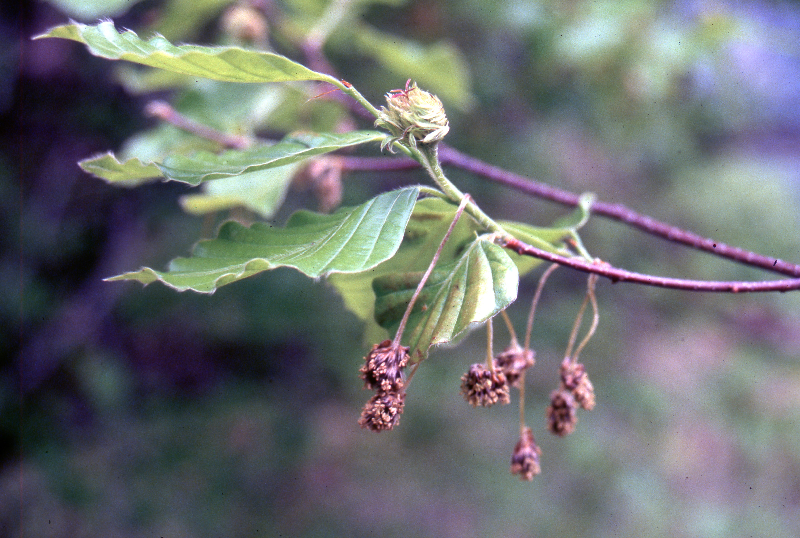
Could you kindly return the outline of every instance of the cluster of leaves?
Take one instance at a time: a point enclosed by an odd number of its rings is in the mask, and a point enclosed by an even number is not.
[[[454,203],[435,198],[419,199],[419,187],[409,187],[379,195],[356,207],[342,208],[330,215],[299,211],[281,228],[259,222],[247,228],[233,221],[222,226],[216,238],[198,243],[190,258],[176,258],[165,272],[147,268],[117,276],[110,280],[159,281],[176,289],[210,293],[224,285],[276,267],[292,267],[313,278],[328,276],[349,307],[367,323],[371,334],[396,328],[410,299],[454,215]],[[128,186],[156,180],[176,181],[209,187],[204,194],[191,197],[191,207],[221,208],[243,206],[270,218],[279,207],[300,164],[318,155],[386,140],[390,135],[382,131],[356,130],[345,132],[295,132],[277,143],[258,141],[243,150],[214,151],[174,146],[155,158],[131,149],[145,145],[141,139],[127,149],[125,159],[110,153],[83,160],[80,164],[87,171],[111,183]],[[464,219],[453,234],[434,273],[424,286],[418,306],[409,321],[403,342],[411,347],[413,357],[423,358],[432,345],[450,342],[472,326],[486,321],[516,300],[519,275],[531,270],[537,261],[506,253],[475,221]],[[222,83],[248,83],[253,95],[261,96],[264,82],[329,83],[370,107],[351,85],[272,52],[238,47],[175,46],[160,35],[145,41],[132,31],[119,32],[110,20],[93,26],[74,23],[54,28],[38,38],[64,38],[84,43],[93,55],[114,60],[125,60],[180,76],[188,85],[193,77],[201,77]],[[505,223],[508,230],[522,240],[533,242],[555,252],[563,251],[562,241],[586,222],[589,198],[575,214],[551,227],[543,228],[523,223]],[[135,74],[140,80],[155,77],[148,72]],[[227,84],[210,94],[230,88]]]

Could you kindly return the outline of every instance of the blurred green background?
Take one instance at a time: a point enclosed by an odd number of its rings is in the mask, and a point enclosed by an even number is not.
[[[30,42],[29,38],[73,17],[91,23],[101,14],[146,36],[155,29],[177,42],[224,42],[220,20],[232,1],[52,2],[3,3],[0,57],[0,168],[2,195],[0,449],[0,535],[34,537],[464,536],[794,537],[800,527],[800,294],[705,295],[599,282],[601,329],[581,356],[597,390],[598,407],[582,414],[575,434],[555,439],[545,429],[544,413],[586,278],[557,270],[542,297],[533,336],[538,362],[528,375],[527,418],[542,448],[542,475],[524,484],[507,472],[517,432],[517,406],[472,410],[458,393],[461,373],[484,356],[485,333],[477,330],[456,348],[435,350],[414,378],[399,428],[381,435],[359,429],[356,421],[367,394],[357,372],[367,348],[359,324],[330,287],[288,270],[271,271],[206,296],[101,280],[142,265],[160,268],[208,232],[209,220],[180,212],[179,198],[191,190],[167,183],[122,190],[85,175],[74,163],[99,151],[120,150],[136,132],[157,127],[141,110],[154,95],[131,93],[118,83],[118,65],[90,56],[79,44],[58,40]],[[420,1],[355,2],[361,13],[332,35],[325,50],[338,74],[375,102],[411,77],[440,94],[452,121],[448,144],[497,165],[575,192],[586,191],[730,244],[800,263],[800,3],[772,1]],[[630,270],[685,278],[762,279],[770,276],[673,245],[596,218],[581,233],[591,253]],[[452,170],[449,175],[494,216],[547,224],[566,210]],[[270,47],[299,59],[297,35],[330,6],[314,0],[252,1],[268,22]],[[358,202],[383,189],[425,179],[413,173],[346,176],[344,203]],[[520,300],[508,311],[522,332],[536,274],[521,283]],[[292,208],[315,203],[308,194],[291,192],[278,223]],[[495,338],[497,351],[507,339],[501,326]],[[280,117],[265,129],[285,129]]]

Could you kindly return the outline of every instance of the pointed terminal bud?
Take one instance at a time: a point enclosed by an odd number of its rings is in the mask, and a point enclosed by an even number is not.
[[[541,450],[537,444],[530,428],[526,427],[522,432],[520,438],[515,447],[512,457],[510,470],[512,475],[519,475],[520,479],[531,481],[535,475],[539,475],[541,471],[540,464],[540,458]]]
[[[496,356],[495,360],[498,366],[503,372],[510,386],[516,387],[521,374],[535,363],[535,354],[533,350],[525,350],[515,342],[502,352]]]
[[[421,89],[409,79],[404,90],[391,90],[386,96],[387,106],[381,108],[379,118],[375,121],[375,126],[386,128],[392,133],[392,137],[385,140],[382,144],[382,149],[396,141],[404,141],[409,145],[415,147],[418,143],[427,144],[432,144],[442,140],[449,131],[449,123],[442,104],[438,97]]]
[[[468,372],[462,376],[461,392],[464,397],[473,407],[477,406],[488,407],[497,403],[506,404],[510,402],[508,385],[504,374],[499,368],[493,371],[487,368],[484,364],[476,363],[471,366]]]

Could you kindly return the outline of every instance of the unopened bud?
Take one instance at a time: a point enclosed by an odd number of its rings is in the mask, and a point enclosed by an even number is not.
[[[375,125],[389,130],[392,134],[392,138],[385,140],[381,149],[396,141],[401,140],[414,147],[419,143],[426,144],[431,144],[442,140],[449,130],[449,123],[442,104],[438,97],[419,88],[416,84],[408,80],[404,90],[393,90],[386,94],[387,106],[380,109],[380,117],[376,120]]]

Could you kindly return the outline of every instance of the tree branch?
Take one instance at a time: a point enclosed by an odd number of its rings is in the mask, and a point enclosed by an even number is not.
[[[597,201],[592,204],[591,213],[618,221],[653,235],[747,265],[797,278],[800,277],[800,265],[769,257],[712,240],[636,212],[622,205]],[[574,207],[578,205],[579,195],[540,183],[489,164],[459,152],[451,147],[440,147],[440,156],[442,163],[475,173],[477,175],[537,197],[565,205]]]
[[[539,249],[516,239],[506,240],[502,245],[518,254],[530,256],[549,261],[583,272],[596,274],[609,279],[614,283],[619,282],[629,282],[663,288],[701,292],[729,292],[734,293],[757,292],[792,291],[800,289],[800,278],[758,282],[736,281],[711,281],[689,280],[648,275],[617,268],[601,261],[590,262],[583,258],[575,257],[570,258]]]
[[[800,265],[769,257],[710,239],[655,219],[630,209],[623,205],[596,201],[590,206],[592,214],[619,221],[649,234],[746,265],[800,279]],[[536,197],[575,208],[579,202],[579,195],[518,175],[457,151],[451,147],[440,144],[440,159],[443,165],[448,165],[468,171],[489,180]],[[354,171],[399,171],[418,168],[419,164],[409,158],[361,157],[344,157],[342,163],[343,169]]]
[[[790,291],[800,289],[800,266],[715,241],[638,213],[622,205],[595,201],[590,209],[592,213],[619,221],[653,235],[747,265],[795,277],[778,281],[747,282],[737,281],[701,281],[652,276],[616,268],[606,264],[590,263],[581,258],[569,258],[551,253],[516,240],[506,242],[504,246],[522,255],[527,255],[561,264],[583,272],[594,273],[616,282],[632,282],[664,288],[716,292],[749,292]],[[538,182],[505,170],[464,154],[450,147],[442,145],[439,158],[443,164],[463,169],[490,180],[543,199],[574,207],[579,204],[579,195]],[[183,116],[166,103],[154,100],[147,107],[148,114],[159,118],[190,132],[232,148],[244,148],[252,143],[249,139],[221,132]],[[420,163],[408,158],[362,157],[338,156],[343,170],[356,171],[373,171],[406,170],[420,167]]]

